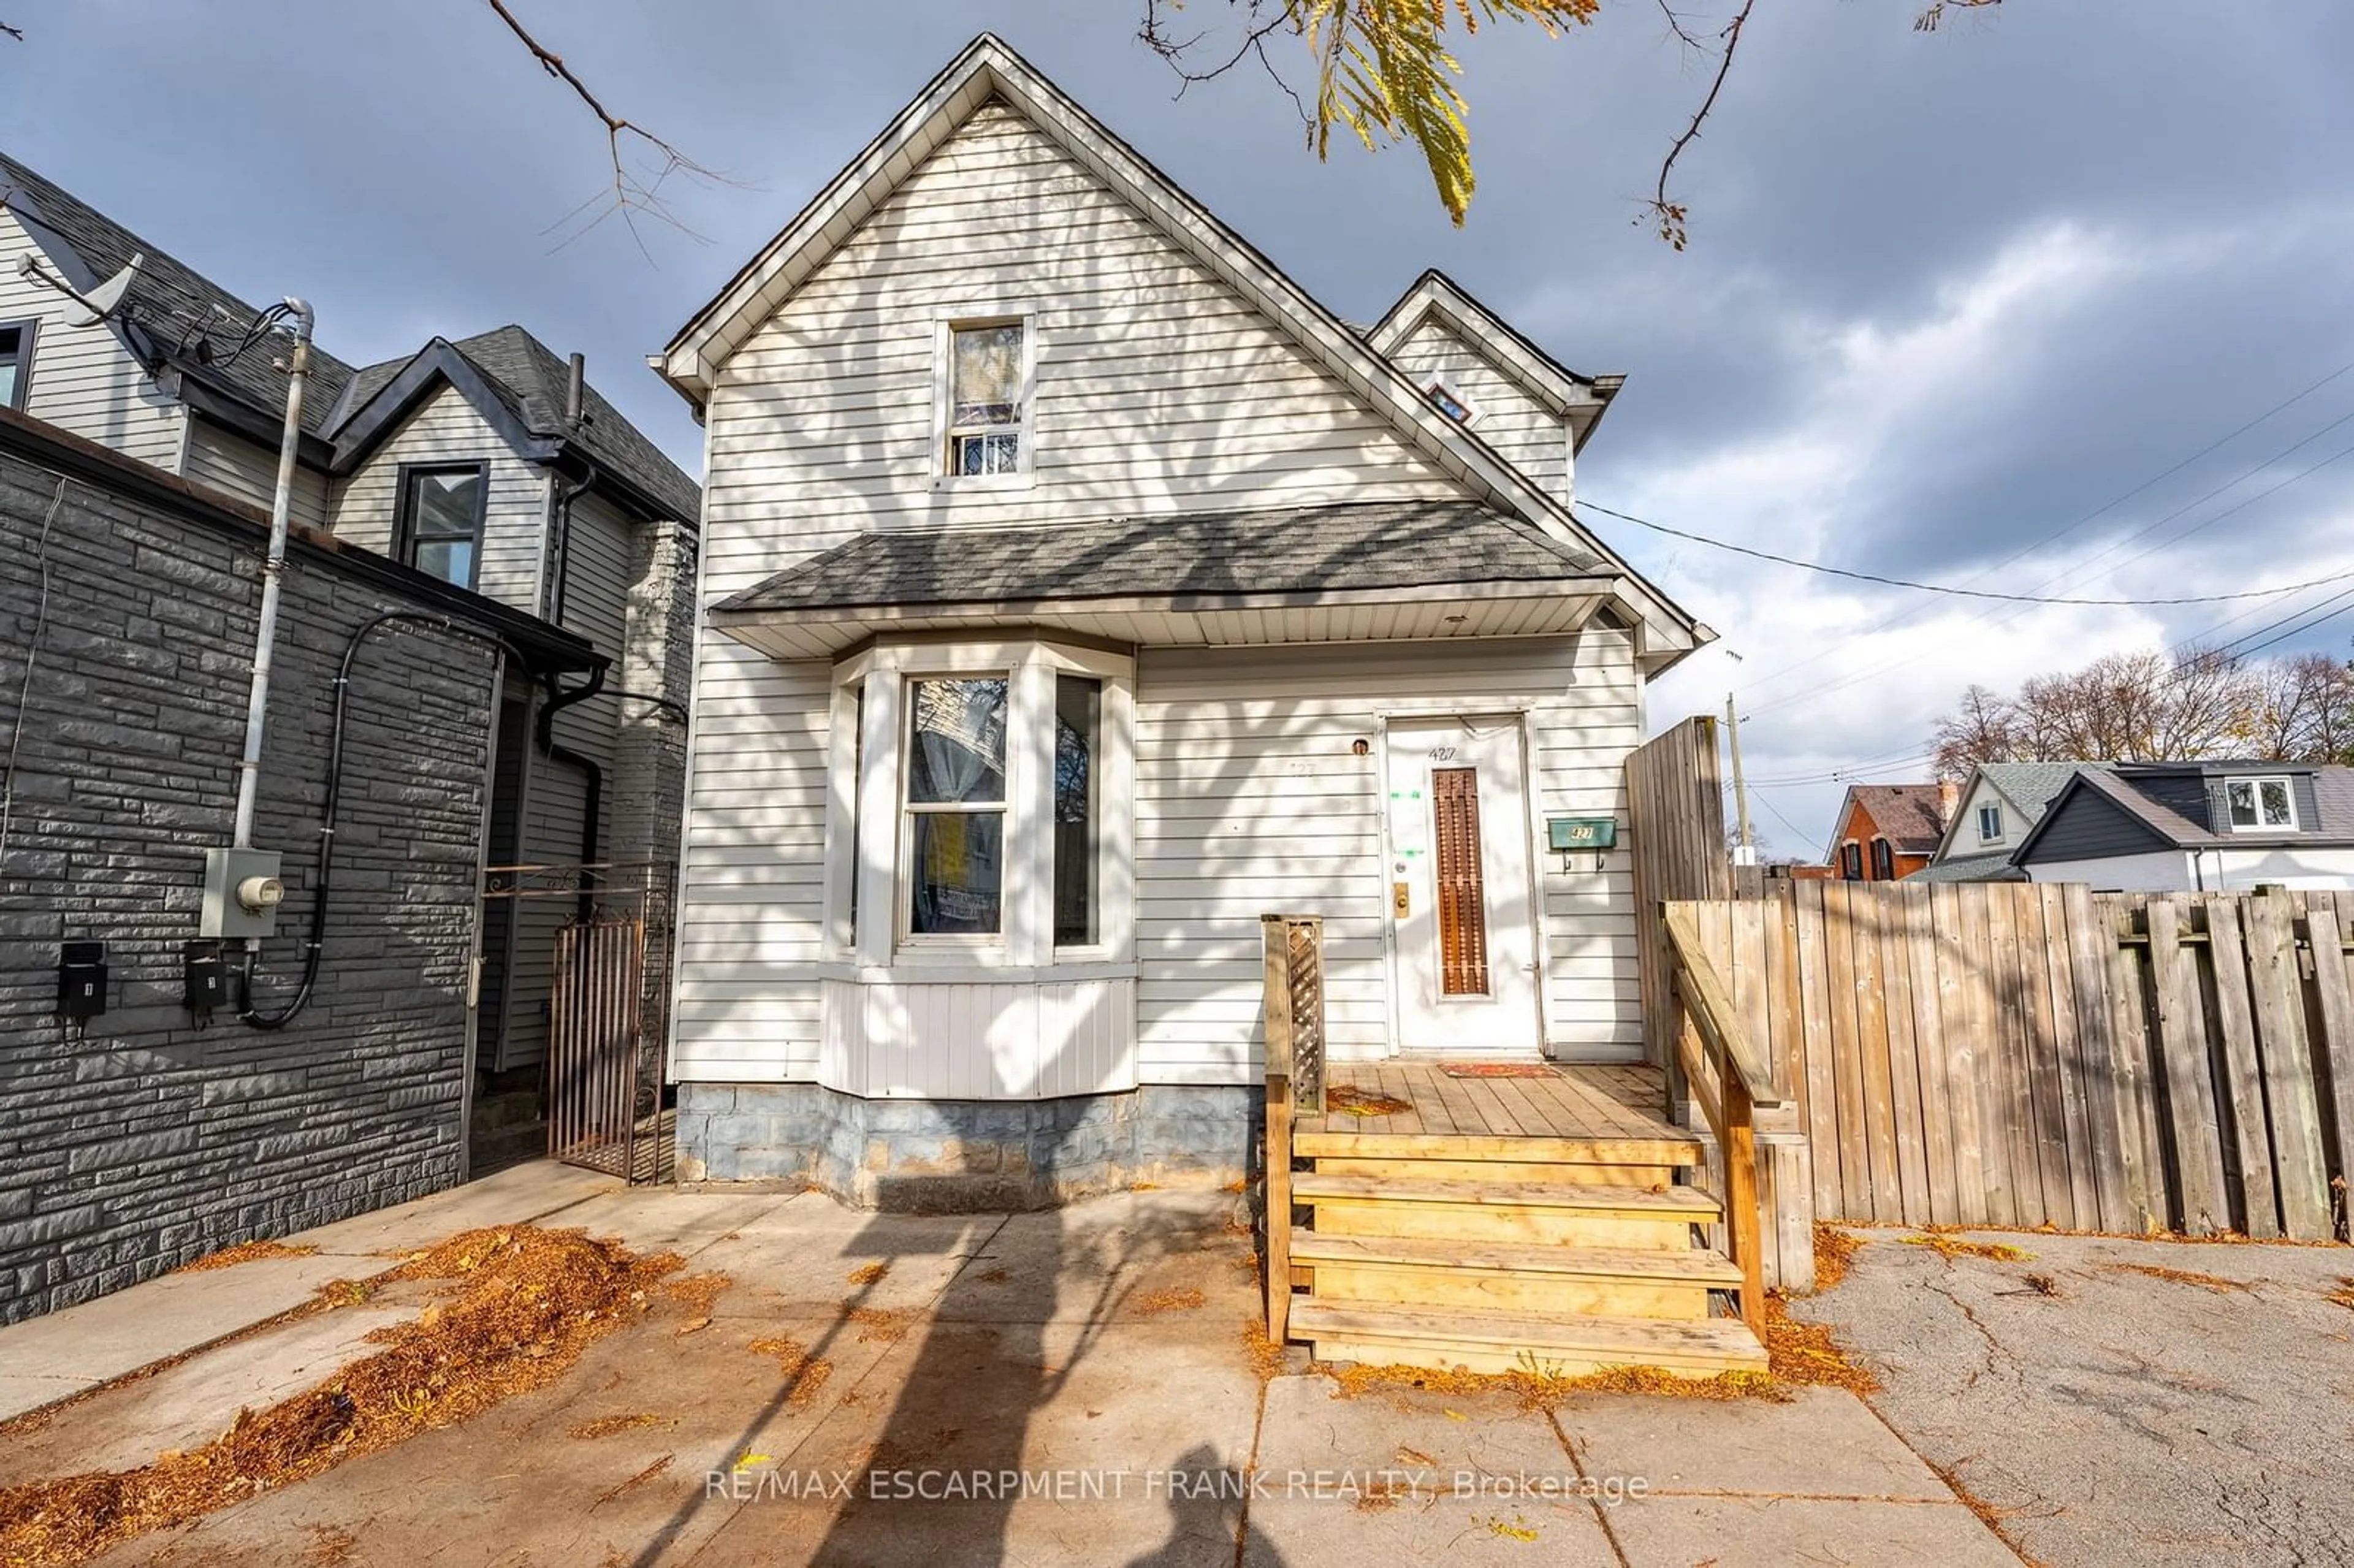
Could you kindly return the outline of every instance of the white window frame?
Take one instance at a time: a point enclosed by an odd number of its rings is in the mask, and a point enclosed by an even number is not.
[[[2224,779],[2226,830],[2234,833],[2277,833],[2301,831],[2293,780],[2285,775],[2228,776]],[[2286,802],[2289,821],[2283,825],[2263,822],[2263,788],[2268,785],[2279,785]],[[2239,785],[2248,786],[2252,791],[2252,800],[2258,821],[2243,826],[2231,820],[2230,790]]]
[[[896,799],[895,864],[903,869],[913,865],[915,819],[920,815],[995,815],[1001,819],[1000,914],[996,932],[917,932],[913,929],[913,877],[905,874],[894,876],[895,941],[902,950],[922,948],[955,952],[984,951],[1003,946],[1011,916],[1013,863],[1015,856],[1015,755],[1021,741],[1020,682],[1013,670],[979,668],[922,673],[903,677]],[[909,686],[925,682],[984,681],[1003,678],[1007,684],[1006,751],[1003,794],[995,801],[917,803],[909,797],[915,712],[904,694]]]
[[[938,317],[934,324],[934,380],[929,463],[936,491],[1026,489],[1034,483],[1038,434],[1036,381],[1038,351],[1037,312],[1027,304],[1007,303],[954,311]],[[960,330],[1018,324],[1022,331],[1022,364],[1018,394],[1016,464],[1013,471],[967,476],[950,471],[950,441],[960,429],[953,425],[953,334]]]
[[[1979,805],[1977,811],[1978,841],[1981,844],[1999,842],[2005,835],[2001,806],[1998,803],[1989,802]],[[1992,816],[1993,825],[1992,832],[1988,831],[1988,814]]]
[[[989,974],[1133,962],[1135,885],[1133,827],[1135,665],[1130,655],[1043,638],[997,641],[909,640],[877,643],[834,666],[829,751],[824,888],[824,957],[886,980],[894,969],[967,968]],[[916,934],[909,931],[912,889],[905,874],[913,825],[905,799],[908,726],[907,684],[913,680],[991,677],[1002,673],[1010,683],[1000,930],[994,934]],[[1091,945],[1057,947],[1053,941],[1055,679],[1061,673],[1102,682],[1096,768],[1097,829],[1097,938]],[[888,820],[888,833],[860,831]]]
[[[1435,376],[1422,388],[1426,398],[1441,394],[1466,410],[1462,419],[1455,420],[1441,408],[1437,411],[1462,428],[1469,429],[1479,423],[1481,412],[1479,406],[1446,377]]]

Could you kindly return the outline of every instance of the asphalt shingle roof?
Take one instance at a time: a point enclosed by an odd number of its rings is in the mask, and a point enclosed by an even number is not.
[[[2311,847],[2354,843],[2354,768],[2246,761],[2205,761],[2178,765],[2120,765],[2108,769],[2085,769],[2085,781],[2179,847],[2236,845],[2300,844]],[[2196,776],[2206,779],[2226,776],[2273,776],[2310,772],[2318,821],[2300,824],[2296,832],[2214,832],[2142,790],[2137,780]]]
[[[21,164],[0,154],[0,185],[30,199],[36,218],[63,239],[101,281],[120,270],[136,254],[144,254],[141,270],[129,292],[123,319],[147,334],[161,350],[172,349],[185,338],[203,337],[222,352],[234,345],[259,313],[257,308],[223,289]],[[273,366],[287,340],[275,334],[232,362],[207,366],[199,373],[245,403],[282,416],[287,378]],[[307,432],[318,433],[355,368],[313,344],[313,381],[307,391],[302,424]]]
[[[1579,558],[1528,524],[1468,501],[1356,503],[1131,517],[1013,530],[869,533],[738,593],[714,608],[731,612],[1136,597],[1217,598],[1249,594],[1394,589],[1461,583],[1570,581],[1589,576]]]
[[[2079,768],[2106,768],[2105,762],[2040,761],[1979,764],[1979,771],[2023,813],[2026,825],[2032,826]]]
[[[1945,825],[1940,817],[1940,787],[1935,783],[1909,785],[1856,785],[1851,788],[1852,800],[1869,813],[1880,833],[1901,852],[1922,854],[1933,853],[1942,839]]]
[[[592,381],[585,386],[583,426],[569,431],[564,419],[569,378],[569,363],[521,326],[510,324],[452,344],[457,350],[513,397],[528,428],[537,434],[563,437],[594,461],[618,472],[671,509],[676,521],[699,522],[701,493],[695,483],[598,392]]]
[[[2026,874],[2012,865],[2009,852],[2005,850],[1956,856],[1935,862],[1903,879],[1907,882],[1957,883],[2027,880]]]

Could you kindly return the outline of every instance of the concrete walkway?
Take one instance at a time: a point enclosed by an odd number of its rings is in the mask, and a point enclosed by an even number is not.
[[[2354,1491],[2347,1483],[2354,1444],[2354,1248],[2249,1245],[2198,1245],[2041,1234],[1982,1233],[1970,1239],[2019,1251],[2020,1257],[1944,1256],[1897,1229],[1856,1229],[1863,1245],[1845,1282],[1797,1311],[1837,1326],[1843,1341],[1877,1368],[1886,1386],[1872,1404],[1914,1447],[1996,1510],[2002,1527],[2031,1558],[2062,1568],[2201,1568],[2215,1563],[2300,1565],[2354,1562]]]
[[[285,1396],[368,1351],[364,1330],[419,1306],[425,1287],[398,1285],[355,1306],[220,1337],[274,1317],[324,1277],[355,1274],[467,1226],[535,1219],[686,1255],[688,1271],[730,1277],[703,1328],[659,1315],[602,1340],[557,1384],[109,1555],[107,1563],[415,1564],[794,1563],[1235,1564],[1850,1563],[2016,1563],[2016,1560],[1869,1409],[1845,1393],[1807,1390],[1787,1403],[1583,1397],[1549,1414],[1502,1398],[1384,1389],[1343,1398],[1332,1380],[1298,1368],[1263,1378],[1246,1349],[1257,1304],[1249,1245],[1227,1193],[1140,1192],[1043,1214],[923,1218],[854,1213],[822,1197],[633,1192],[543,1164],[306,1237],[322,1254],[167,1278],[45,1321],[0,1330],[0,1367],[58,1389],[210,1342],[175,1363],[0,1432],[0,1486],[141,1460],[219,1432],[243,1404]],[[824,1362],[822,1384],[782,1375],[780,1339]],[[60,1322],[109,1326],[101,1357]]]

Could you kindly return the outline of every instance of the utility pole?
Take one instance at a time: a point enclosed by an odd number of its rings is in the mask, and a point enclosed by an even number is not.
[[[1738,842],[1732,859],[1735,865],[1753,865],[1757,862],[1753,843],[1748,805],[1743,770],[1739,722],[1734,695],[1729,692],[1725,708],[1725,719],[1729,740],[1736,815]]]

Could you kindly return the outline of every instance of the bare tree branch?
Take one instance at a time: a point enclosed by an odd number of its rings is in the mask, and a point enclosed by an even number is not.
[[[1675,164],[1688,146],[1698,138],[1729,74],[1744,28],[1756,0],[1744,0],[1741,8],[1719,36],[1717,68],[1705,96],[1684,132],[1674,142],[1660,166],[1653,196],[1645,203],[1648,218],[1656,224],[1659,238],[1680,252],[1686,248],[1688,207],[1669,198],[1668,185]],[[1694,40],[1672,10],[1661,0],[1661,8],[1677,37],[1692,47]]]
[[[484,2],[549,75],[565,84],[606,128],[612,176],[610,191],[589,198],[550,228],[551,231],[572,224],[599,202],[607,204],[557,243],[569,245],[618,212],[649,262],[652,259],[637,228],[635,215],[642,212],[698,240],[704,238],[682,221],[662,195],[663,186],[674,175],[717,185],[734,183],[683,154],[667,140],[611,111],[560,56],[541,44],[501,0]],[[658,165],[650,176],[631,167],[627,154],[631,146],[652,156]]]
[[[0,23],[0,33],[4,33],[19,43],[26,41],[23,28],[4,23]]]
[[[1986,8],[2000,4],[2002,0],[1933,0],[1932,4],[1916,16],[1914,25],[1915,31],[1932,32],[1936,30],[1949,10]]]
[[[1145,0],[1144,18],[1136,36],[1168,65],[1180,79],[1176,97],[1182,99],[1191,86],[1224,76],[1246,60],[1255,58],[1269,79],[1289,99],[1311,143],[1317,125],[1306,101],[1277,69],[1266,48],[1267,39],[1279,31],[1298,31],[1298,24],[1288,5],[1268,5],[1265,0],[1245,0],[1245,14],[1248,18],[1242,39],[1227,56],[1208,69],[1195,69],[1186,58],[1207,37],[1205,31],[1180,39],[1170,36],[1163,22],[1163,8],[1177,9],[1175,0]]]

